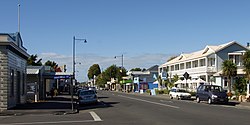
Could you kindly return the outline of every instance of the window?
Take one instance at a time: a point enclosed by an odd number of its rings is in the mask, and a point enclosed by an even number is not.
[[[208,66],[215,66],[215,58],[208,58]]]
[[[224,79],[224,86],[227,87],[228,85],[228,81],[226,76]]]
[[[198,60],[192,62],[192,66],[193,68],[198,67]]]
[[[175,66],[175,70],[179,70],[179,64],[176,64]]]
[[[191,67],[191,62],[187,62],[186,65],[186,69],[192,68]]]
[[[171,66],[171,71],[174,71],[174,65]]]
[[[11,80],[10,89],[10,96],[14,96],[14,70],[11,70],[10,76]]]
[[[239,55],[235,55],[235,64],[238,66],[240,66],[242,61],[241,56]]]
[[[205,61],[205,59],[200,59],[199,62],[200,62],[199,66],[202,67],[202,66],[206,66]]]
[[[184,68],[184,63],[181,63],[180,66],[180,70],[184,69],[185,67]]]

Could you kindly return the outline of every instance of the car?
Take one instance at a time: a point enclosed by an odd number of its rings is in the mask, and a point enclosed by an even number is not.
[[[95,90],[85,90],[81,89],[83,90],[79,90],[78,95],[78,101],[79,105],[86,104],[97,103],[98,102],[98,98],[96,94]]]
[[[190,99],[191,98],[191,94],[189,93],[184,89],[176,88],[175,87],[171,89],[169,95],[171,99],[176,98],[179,100],[180,99]]]
[[[228,103],[228,97],[226,92],[221,86],[213,85],[200,85],[197,89],[196,98],[196,102],[199,103],[201,101],[207,101],[208,104],[217,103]]]

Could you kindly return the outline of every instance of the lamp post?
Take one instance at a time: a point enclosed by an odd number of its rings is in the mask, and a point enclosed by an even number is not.
[[[73,75],[71,85],[72,83],[71,88],[71,104],[72,112],[74,110],[73,99],[73,87],[75,84],[75,63],[76,65],[75,58],[75,42],[76,40],[80,41],[84,41],[84,43],[87,43],[87,40],[85,39],[76,39],[74,35],[73,38],[73,57],[72,55],[73,61],[72,60],[73,64]]]
[[[123,73],[123,67],[124,69],[123,64],[123,58],[124,58],[123,54],[120,56],[116,56],[113,58],[121,57],[122,61],[121,73]],[[118,80],[118,82],[119,82],[119,81]]]
[[[123,54],[121,56],[117,56],[113,57],[116,58],[121,57],[122,59],[122,70],[123,68],[123,58],[124,58]]]

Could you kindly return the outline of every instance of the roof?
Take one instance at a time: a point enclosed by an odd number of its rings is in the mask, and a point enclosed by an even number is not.
[[[158,71],[158,67],[160,66],[157,65],[155,65],[146,70],[151,71]]]
[[[235,41],[232,41],[230,42],[216,46],[209,46],[211,45],[206,46],[203,50],[201,50],[194,52],[190,53],[186,54],[188,53],[183,53],[178,56],[175,58],[169,61],[162,65],[164,65],[173,64],[179,62],[183,62],[189,60],[195,59],[208,56],[208,55],[218,52],[223,49],[233,44],[237,44],[247,49],[247,48],[239,44]]]
[[[27,66],[27,74],[30,75],[35,75],[39,74],[40,70],[44,67],[42,66]]]

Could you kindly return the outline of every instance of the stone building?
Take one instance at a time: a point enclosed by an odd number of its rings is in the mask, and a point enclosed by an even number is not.
[[[26,66],[29,55],[27,52],[27,49],[23,47],[23,42],[22,40],[19,32],[15,33],[0,33],[0,111],[8,110],[9,109],[16,106],[16,105],[21,104],[26,102]]]

